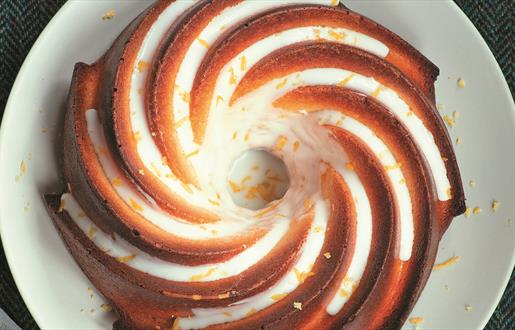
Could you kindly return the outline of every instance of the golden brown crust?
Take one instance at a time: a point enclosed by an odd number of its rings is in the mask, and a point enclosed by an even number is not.
[[[369,199],[372,221],[371,249],[363,275],[350,294],[341,288],[355,251],[358,220],[355,197],[341,174],[328,163],[321,177],[321,193],[329,208],[329,215],[322,248],[325,257],[318,257],[308,273],[297,275],[298,287],[264,309],[235,321],[211,325],[211,329],[296,328],[364,329],[397,328],[404,322],[422,290],[431,270],[439,241],[454,216],[463,213],[465,208],[462,183],[449,136],[435,106],[434,84],[439,69],[414,48],[389,30],[341,5],[336,7],[299,5],[276,8],[248,18],[229,29],[210,47],[195,76],[190,96],[190,118],[195,143],[203,142],[215,85],[222,68],[240,52],[265,37],[297,27],[322,26],[354,30],[382,42],[390,50],[384,59],[355,47],[325,40],[303,42],[284,47],[267,55],[251,68],[239,82],[231,99],[232,104],[272,80],[299,71],[315,68],[340,68],[372,78],[396,92],[430,131],[445,162],[453,198],[439,202],[428,162],[406,127],[384,106],[373,98],[341,86],[303,86],[292,89],[274,102],[273,107],[292,112],[306,111],[306,115],[329,109],[365,123],[386,145],[400,165],[412,203],[414,243],[411,257],[403,262],[399,258],[401,237],[400,210],[389,177],[378,156],[358,137],[333,124],[322,126],[345,152]],[[270,231],[269,223],[229,237],[194,240],[167,232],[151,222],[119,194],[103,168],[89,134],[86,111],[96,108],[107,142],[106,151],[119,169],[119,176],[130,183],[133,194],[152,202],[165,213],[189,224],[212,224],[222,220],[213,212],[196,206],[172,191],[146,167],[138,152],[131,124],[130,90],[132,76],[139,50],[152,25],[173,1],[162,0],[149,7],[123,31],[106,54],[91,66],[79,62],[74,69],[64,126],[63,170],[68,189],[89,218],[105,233],[118,236],[143,252],[165,261],[187,266],[207,265],[227,261],[254,245]],[[46,195],[46,201],[53,221],[71,253],[83,271],[114,307],[119,319],[113,326],[118,329],[174,328],[177,318],[193,316],[196,308],[226,307],[269,290],[292,269],[311,230],[315,214],[308,204],[306,215],[290,221],[287,233],[267,255],[239,274],[211,281],[170,281],[142,272],[114,258],[94,244],[60,205],[60,195]],[[179,68],[189,46],[210,21],[225,9],[237,5],[241,0],[199,1],[171,24],[149,68],[148,80],[143,91],[148,124],[155,143],[174,175],[184,183],[200,188],[198,178],[180,145],[175,126],[177,121],[170,100]],[[337,294],[349,295],[349,300],[334,316],[325,309]]]

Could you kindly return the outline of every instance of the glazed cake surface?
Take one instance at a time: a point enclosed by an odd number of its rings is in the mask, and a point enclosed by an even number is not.
[[[435,65],[393,32],[333,0],[261,1],[220,0],[204,1],[164,1],[156,1],[126,27],[103,57],[93,64],[76,63],[71,84],[63,133],[63,193],[45,195],[50,214],[68,249],[89,279],[111,304],[118,317],[114,329],[257,329],[361,329],[400,328],[417,300],[431,272],[440,239],[454,217],[465,211],[463,190],[454,151],[443,122],[435,108],[434,84],[439,71]],[[228,178],[235,159],[250,150],[265,150],[284,162],[290,183],[280,199],[273,198],[283,177],[266,171],[266,183],[256,184],[251,177],[260,169],[257,164],[238,182]],[[233,198],[237,192],[246,198],[266,200],[266,207],[255,209],[240,206]]]

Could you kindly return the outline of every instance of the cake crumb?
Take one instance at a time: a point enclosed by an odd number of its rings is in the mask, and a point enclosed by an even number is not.
[[[470,180],[469,182],[469,186],[473,188],[476,187],[476,181],[474,180]]]
[[[331,257],[331,253],[330,252],[326,252],[325,254],[324,252],[324,256],[326,259],[330,259]]]
[[[444,104],[440,103],[438,103],[437,106],[437,110],[439,111],[443,111],[445,108]]]
[[[453,256],[445,261],[437,264],[433,267],[433,270],[439,270],[445,268],[454,264],[458,261],[460,257],[458,256]]]
[[[294,302],[293,305],[294,308],[300,310],[302,310],[302,303],[300,302]]]
[[[90,308],[90,313],[93,313],[91,314],[95,313],[95,309],[93,307],[91,310]]]
[[[473,212],[474,214],[478,214],[483,210],[479,207],[474,207]]]
[[[499,201],[495,200],[493,200],[491,204],[491,208],[493,212],[496,212],[499,207],[500,207],[501,203]]]
[[[418,325],[424,322],[425,319],[422,317],[411,317],[409,320],[410,323],[414,325]]]
[[[465,306],[464,307],[467,312],[470,312],[472,310],[472,306],[469,304],[465,304]]]
[[[466,218],[470,217],[472,210],[470,207],[467,207],[464,214]]]
[[[464,79],[462,78],[458,78],[457,83],[458,87],[460,88],[464,88],[466,84]]]
[[[109,20],[115,17],[116,15],[116,14],[115,10],[111,10],[107,11],[102,17],[102,20]]]
[[[462,139],[459,137],[457,137],[455,142],[456,144],[457,145],[458,145],[462,143]]]
[[[339,0],[331,0],[331,1],[330,5],[333,6],[337,6],[339,4]]]

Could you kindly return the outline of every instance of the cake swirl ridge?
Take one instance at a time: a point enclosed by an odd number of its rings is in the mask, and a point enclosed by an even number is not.
[[[464,196],[456,160],[446,129],[435,108],[434,84],[439,69],[393,32],[331,0],[269,1],[244,1],[234,0],[188,1],[156,1],[121,33],[109,51],[93,65],[76,64],[64,126],[64,177],[67,188],[63,194],[45,196],[56,226],[79,265],[120,316],[115,328],[287,328],[376,328],[401,326],[425,284],[435,257],[437,244],[453,217],[464,212]],[[245,208],[235,202],[234,195],[251,186],[253,171],[237,183],[228,177],[235,160],[249,150],[264,150],[283,161],[289,178],[266,172],[267,185],[256,185],[248,196],[269,202],[262,209]],[[277,188],[284,179],[289,181],[283,197],[274,198]]]

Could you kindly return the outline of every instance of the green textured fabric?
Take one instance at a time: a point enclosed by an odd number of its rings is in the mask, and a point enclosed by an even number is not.
[[[11,88],[20,67],[24,59],[35,41],[48,22],[66,0],[0,0],[0,116],[2,115]],[[507,80],[513,96],[514,90],[514,26],[513,22],[515,2],[511,0],[455,0],[461,8],[479,30],[497,59]],[[37,325],[26,308],[16,288],[8,267],[3,250],[0,247],[0,306],[24,329],[38,329]],[[485,329],[515,329],[515,281],[513,272],[511,280],[498,307]]]

